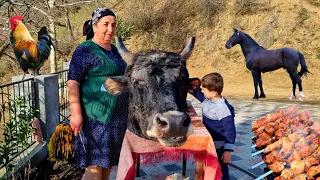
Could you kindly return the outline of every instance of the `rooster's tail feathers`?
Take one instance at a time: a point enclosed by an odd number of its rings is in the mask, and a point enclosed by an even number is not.
[[[44,34],[40,36],[39,37],[39,42],[44,42],[49,46],[53,46],[53,48],[55,48],[53,44],[51,36],[48,35],[48,34]]]
[[[46,27],[44,26],[39,30],[38,35],[38,40],[40,40],[41,36],[45,34],[48,35],[48,31]]]

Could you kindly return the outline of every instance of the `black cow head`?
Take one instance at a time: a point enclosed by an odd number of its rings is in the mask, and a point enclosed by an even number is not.
[[[129,106],[128,129],[137,135],[144,138],[158,141],[164,145],[172,147],[182,145],[186,142],[187,138],[192,132],[190,116],[186,113],[187,109],[186,98],[188,90],[189,75],[186,66],[186,61],[191,54],[196,39],[193,36],[180,54],[176,53],[157,50],[152,50],[140,52],[132,55],[125,47],[120,38],[116,38],[117,46],[121,55],[126,61],[131,63],[127,68],[124,76],[119,77],[109,77],[105,83],[105,87],[110,93],[117,94],[124,91],[129,91]]]

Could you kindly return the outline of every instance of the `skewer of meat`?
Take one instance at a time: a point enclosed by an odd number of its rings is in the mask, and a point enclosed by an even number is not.
[[[252,169],[257,167],[265,163],[266,165],[276,162],[281,162],[283,161],[287,163],[287,164],[291,164],[292,161],[297,160],[301,160],[307,157],[306,161],[305,159],[307,165],[307,169],[313,165],[318,164],[316,160],[320,158],[319,153],[320,155],[320,151],[319,142],[318,144],[314,143],[300,147],[293,148],[292,146],[292,142],[287,138],[282,138],[281,140],[274,143],[269,145],[270,148],[272,145],[276,145],[274,149],[264,157],[262,161],[252,166]],[[285,148],[276,148],[281,146],[277,145],[280,144],[280,141],[284,141],[284,144],[283,142]],[[290,156],[288,158],[285,152],[286,151],[288,151],[288,149],[292,152]],[[284,154],[280,155],[280,150]],[[265,151],[267,150],[266,148]],[[289,154],[288,152],[286,153]],[[313,157],[308,157],[311,156]]]
[[[281,133],[281,131],[285,132],[283,131],[285,130],[280,130],[276,131],[277,135],[278,136],[272,137],[265,132],[261,133],[259,137],[256,141],[255,145],[252,146],[252,148],[262,149],[265,146],[267,146],[278,139],[281,135],[287,135],[291,141],[295,142],[298,140],[304,141],[304,139],[300,139],[301,137],[308,136],[307,141],[311,142],[309,141],[315,138],[313,137],[320,136],[316,134],[311,134],[309,135],[311,129],[310,128],[309,126],[308,128],[304,127],[302,128],[294,130],[296,131],[292,131],[290,132],[289,130],[285,133]],[[302,143],[304,142],[298,142],[298,146]],[[279,138],[281,139],[283,137]],[[293,134],[288,134],[291,133]],[[295,128],[297,128],[296,126]],[[277,133],[278,132],[280,133]]]
[[[313,166],[308,170],[306,174],[307,174],[307,178],[308,180],[312,180],[315,176],[320,174],[320,165],[316,165],[318,166]]]
[[[307,175],[305,174],[300,174],[296,176],[292,179],[295,180],[307,180]]]

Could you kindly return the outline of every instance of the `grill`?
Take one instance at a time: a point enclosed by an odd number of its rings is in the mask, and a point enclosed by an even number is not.
[[[292,107],[286,110],[279,110],[272,114],[270,114],[256,121],[252,122],[252,130],[255,135],[252,139],[253,146],[252,144],[253,151],[252,156],[260,156],[262,160],[258,163],[253,165],[252,169],[256,168],[266,163],[265,173],[254,180],[266,179],[271,180],[288,180],[286,179],[302,180],[306,179],[311,180],[320,180],[320,167],[319,163],[320,159],[320,125],[311,119],[311,115],[309,111],[302,112],[295,107]]]

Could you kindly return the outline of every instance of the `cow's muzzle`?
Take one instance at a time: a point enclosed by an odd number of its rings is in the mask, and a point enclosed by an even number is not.
[[[187,113],[178,111],[167,111],[169,112],[162,113],[158,113],[154,116],[153,121],[152,127],[147,132],[147,136],[157,138],[160,142],[166,146],[171,146],[169,147],[176,146],[174,147],[183,145],[186,141],[188,136],[192,133],[191,122],[189,115]]]

